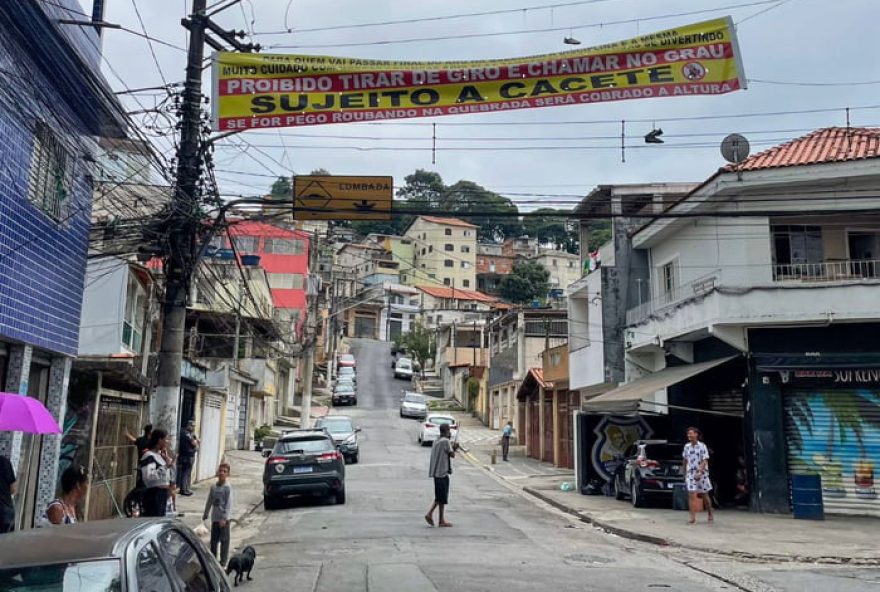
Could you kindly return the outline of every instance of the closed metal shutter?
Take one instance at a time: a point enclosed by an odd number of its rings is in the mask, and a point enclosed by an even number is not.
[[[785,431],[789,472],[793,474],[817,474],[822,477],[824,511],[832,513],[880,516],[880,500],[874,474],[880,462],[880,392],[872,389],[846,390],[799,389],[785,392]]]
[[[736,390],[732,391],[713,392],[708,395],[708,409],[712,411],[737,414],[742,415],[744,411],[743,394],[742,390]]]

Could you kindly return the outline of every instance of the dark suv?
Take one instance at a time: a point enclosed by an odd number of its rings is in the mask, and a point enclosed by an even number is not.
[[[615,472],[613,483],[616,499],[622,500],[629,496],[634,507],[643,507],[648,498],[665,498],[671,501],[674,484],[685,482],[681,469],[683,461],[682,456],[683,444],[672,443],[656,441],[639,441],[630,446],[623,461]]]
[[[345,504],[345,465],[343,456],[326,429],[302,429],[287,431],[279,438],[272,450],[263,450],[263,456],[267,458],[264,470],[263,481],[264,486],[263,493],[264,509],[269,510],[274,509],[282,498],[295,495],[333,496],[337,504]]]

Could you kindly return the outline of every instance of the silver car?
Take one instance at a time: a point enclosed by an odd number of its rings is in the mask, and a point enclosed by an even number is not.
[[[424,419],[427,415],[427,400],[425,396],[417,393],[404,391],[404,396],[400,401],[400,417],[410,417],[420,419]]]

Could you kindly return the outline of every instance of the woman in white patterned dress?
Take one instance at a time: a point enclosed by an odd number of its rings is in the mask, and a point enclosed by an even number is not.
[[[704,508],[708,510],[708,521],[713,522],[713,515],[712,504],[709,493],[712,489],[708,468],[709,454],[708,449],[704,443],[700,441],[702,434],[698,428],[690,427],[687,431],[688,442],[684,447],[682,455],[685,462],[685,482],[689,498],[689,507],[690,515],[689,524],[696,523],[696,512],[700,510],[701,501]]]

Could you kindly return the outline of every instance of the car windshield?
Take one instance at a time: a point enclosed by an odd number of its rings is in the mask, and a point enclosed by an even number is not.
[[[350,367],[341,367],[338,372],[339,377],[340,376],[348,376],[350,377],[355,375],[355,373],[354,368]]]
[[[19,568],[8,568],[0,569],[0,590],[7,592],[110,592],[121,591],[120,563],[117,559],[96,561],[43,565]]]
[[[455,422],[454,418],[443,416],[432,416],[428,418],[427,422],[433,424],[439,425],[450,424],[454,424]]]
[[[353,392],[353,386],[350,384],[338,384],[336,387],[336,392]]]
[[[272,453],[282,455],[300,453],[312,453],[332,451],[335,447],[333,443],[326,437],[313,437],[309,438],[302,438],[294,440],[283,440],[277,443]]]
[[[402,359],[397,362],[397,368],[402,368],[406,369],[411,368],[411,361],[407,359]]]
[[[349,433],[354,431],[351,420],[347,419],[325,419],[320,422],[319,427],[325,427],[332,433]]]
[[[426,400],[425,396],[417,394],[409,393],[404,396],[404,401],[408,403],[425,404]]]
[[[648,444],[645,448],[646,456],[648,459],[657,460],[681,460],[682,456],[683,445],[675,444]]]
[[[355,360],[354,356],[350,355],[343,355],[340,357],[340,361],[345,362],[354,362]]]

